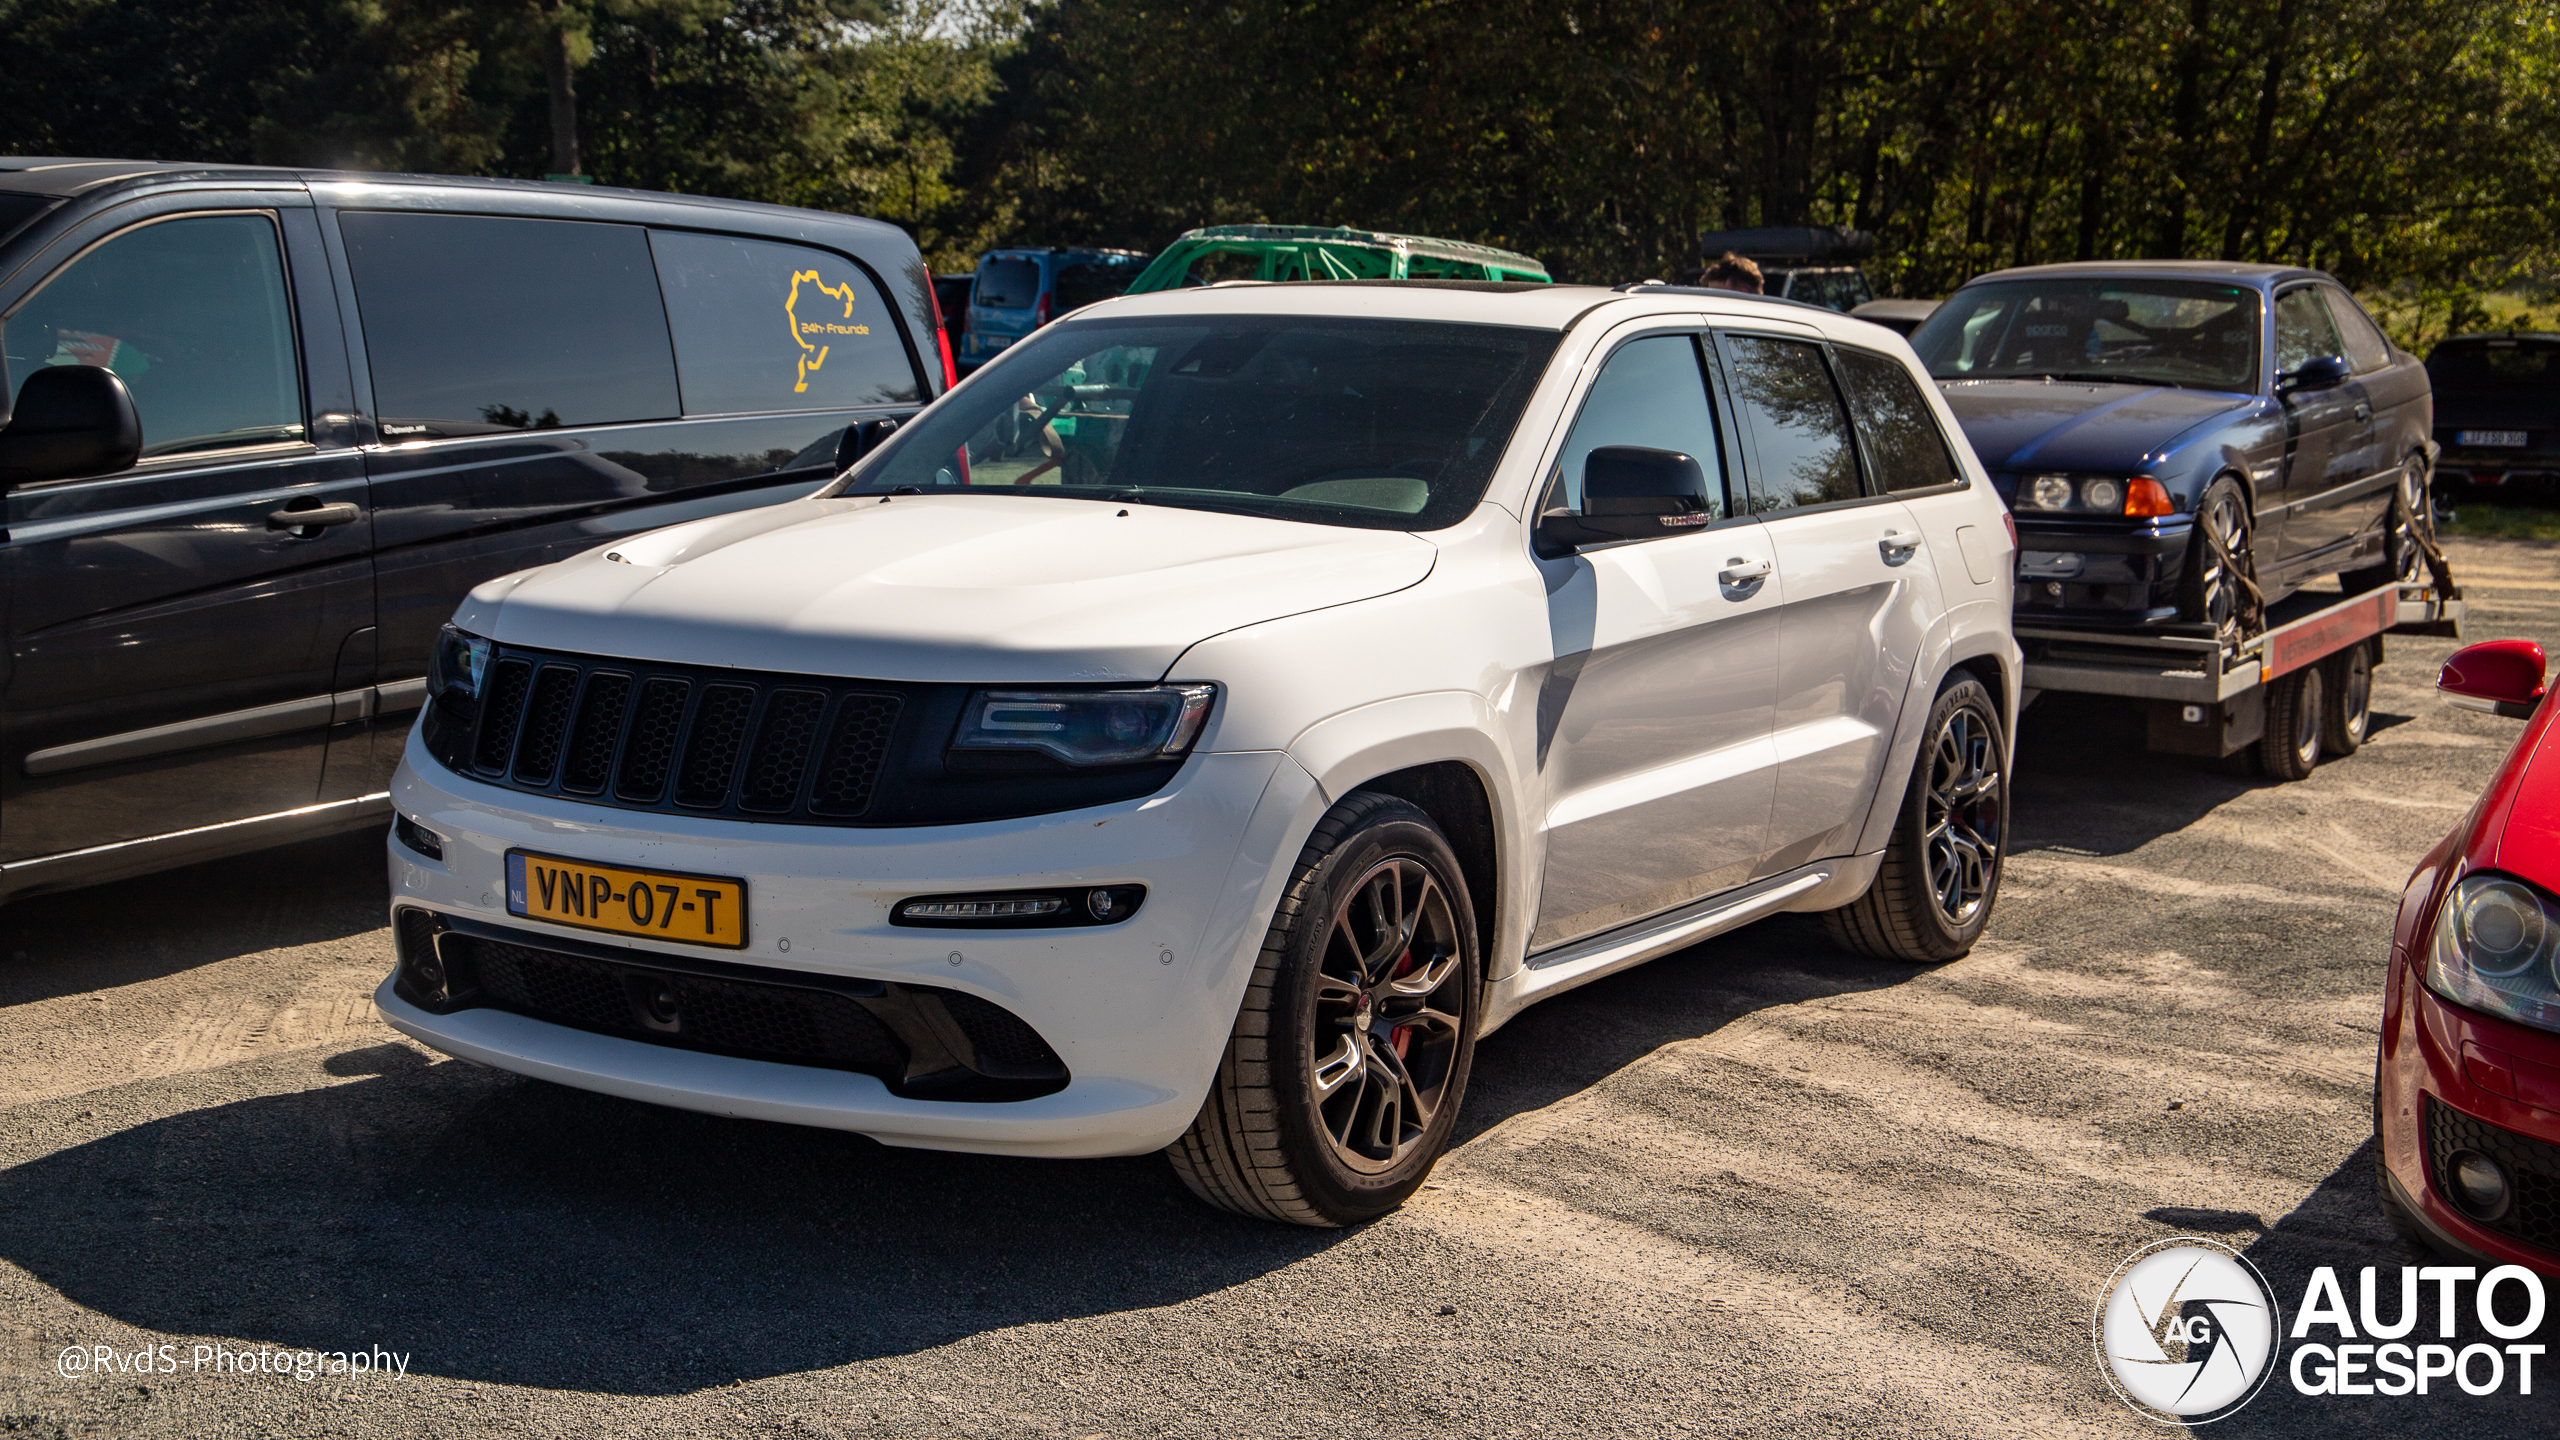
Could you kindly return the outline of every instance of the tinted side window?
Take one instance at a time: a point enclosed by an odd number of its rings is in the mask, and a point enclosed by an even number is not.
[[[2320,287],[2333,320],[2355,370],[2360,373],[2381,369],[2391,362],[2391,353],[2386,342],[2372,321],[2344,291]]]
[[[380,422],[388,440],[669,418],[681,413],[673,353],[647,238],[639,227],[585,222],[418,213],[372,212],[341,215]]]
[[[2275,308],[2276,369],[2281,373],[2296,369],[2310,359],[2345,355],[2345,351],[2315,289],[2305,286],[2278,295]]]
[[[1559,461],[1560,471],[1548,505],[1579,511],[1581,507],[1583,466],[1591,450],[1605,446],[1636,446],[1682,452],[1697,460],[1706,478],[1710,513],[1719,520],[1726,514],[1725,491],[1716,427],[1695,343],[1689,336],[1650,336],[1623,345],[1609,358],[1587,396]]]
[[[1887,492],[1921,489],[1951,482],[1960,474],[1921,391],[1903,365],[1887,357],[1841,347],[1833,351],[1874,481]]]
[[[1738,406],[1748,419],[1759,465],[1751,484],[1752,510],[1764,513],[1859,497],[1863,493],[1849,433],[1849,418],[1824,363],[1820,347],[1810,342],[1746,335],[1724,335],[1719,340],[1727,356]]]
[[[1141,271],[1138,267],[1119,264],[1109,260],[1095,260],[1069,264],[1060,271],[1055,284],[1055,310],[1058,315],[1122,294]]]
[[[673,339],[684,411],[687,415],[832,408],[917,401],[919,381],[886,302],[860,268],[839,255],[806,247],[714,235],[651,231]]]
[[[144,456],[302,438],[303,418],[298,361],[276,228],[265,214],[232,214],[170,220],[129,230],[94,248],[51,278],[0,327],[10,392],[33,370],[46,365],[89,364],[113,369],[130,389],[143,424]]]
[[[973,304],[985,307],[1003,309],[1028,309],[1035,303],[1040,289],[1040,272],[1037,262],[1021,258],[991,258],[983,261],[978,272]]]

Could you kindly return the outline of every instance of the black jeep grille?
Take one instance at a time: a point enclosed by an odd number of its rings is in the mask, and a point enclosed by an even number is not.
[[[1062,1059],[1032,1026],[1005,1008],[981,997],[938,987],[864,981],[594,946],[457,920],[404,906],[396,922],[402,997],[440,1013],[487,1007],[585,1031],[708,1053],[872,1074],[906,1097],[981,1101],[1029,1098],[1063,1088],[1069,1076]],[[431,996],[418,980],[418,962],[431,955],[442,969],[441,989]]]
[[[2504,1170],[2514,1191],[2505,1215],[2496,1220],[2474,1222],[2545,1250],[2560,1252],[2560,1146],[2511,1132],[2459,1112],[2430,1096],[2425,1102],[2430,1182],[2446,1202],[2461,1212],[2463,1208],[2449,1187],[2449,1157],[2466,1149],[2488,1156]]]
[[[493,658],[479,722],[459,752],[473,778],[519,790],[612,800],[620,805],[673,812],[824,823],[860,819],[871,807],[904,705],[899,694],[861,684],[797,676],[761,676],[503,649]]]

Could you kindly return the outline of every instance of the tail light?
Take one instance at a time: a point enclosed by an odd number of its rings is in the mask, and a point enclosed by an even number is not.
[[[1033,318],[1034,329],[1045,326],[1052,318],[1052,295],[1045,292],[1038,297],[1034,307]]]
[[[927,295],[935,333],[937,337],[946,392],[957,384],[956,367],[943,314],[940,308],[938,294],[928,281]]]

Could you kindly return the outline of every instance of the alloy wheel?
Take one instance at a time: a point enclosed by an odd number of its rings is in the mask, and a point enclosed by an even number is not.
[[[2248,519],[2241,493],[2235,488],[2218,488],[2210,495],[2208,507],[2200,519],[2208,539],[2203,588],[2204,614],[2226,646],[2239,641],[2244,601],[2243,579],[2252,573]]]
[[[2424,549],[2420,539],[2432,522],[2432,510],[2424,462],[2413,457],[2404,466],[2398,482],[2401,503],[2391,517],[2390,552],[2397,560],[2397,584],[2421,583],[2427,576]]]
[[[1319,1123],[1339,1161],[1356,1172],[1374,1174],[1391,1169],[1423,1143],[1445,1097],[1460,1049],[1462,998],[1452,992],[1460,976],[1459,935],[1447,891],[1419,858],[1400,854],[1380,860],[1343,891],[1323,944],[1314,996],[1317,1023],[1310,1028],[1310,1076]]]
[[[1932,744],[1924,820],[1924,839],[1931,888],[1941,914],[1956,928],[1969,924],[1982,905],[2001,846],[2001,753],[1991,728],[1969,709],[1959,707],[1949,715]]]

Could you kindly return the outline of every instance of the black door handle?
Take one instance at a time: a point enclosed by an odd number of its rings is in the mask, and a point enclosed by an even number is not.
[[[353,523],[363,518],[361,508],[352,502],[337,502],[300,509],[289,508],[271,512],[267,519],[268,529],[304,532],[315,532],[324,528]]]

